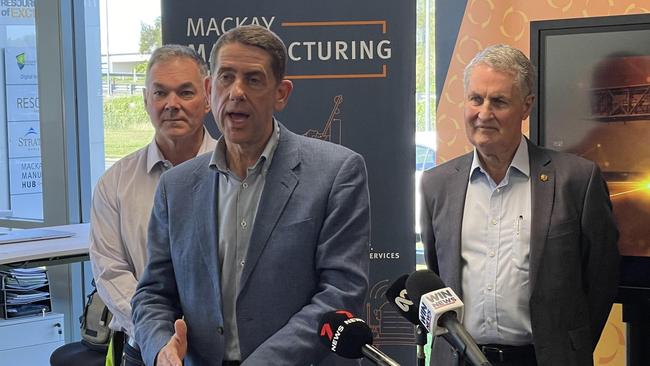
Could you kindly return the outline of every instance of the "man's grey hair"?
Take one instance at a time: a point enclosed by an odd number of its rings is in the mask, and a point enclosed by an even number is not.
[[[147,65],[145,84],[148,85],[151,69],[155,64],[168,61],[179,58],[186,58],[194,61],[197,65],[201,76],[208,76],[209,70],[205,61],[193,48],[186,46],[175,44],[167,44],[155,49],[150,58]]]
[[[469,83],[469,78],[472,71],[476,66],[481,64],[486,65],[498,71],[510,73],[514,75],[519,90],[523,98],[533,94],[533,88],[536,77],[536,73],[534,67],[526,55],[518,49],[504,44],[497,44],[488,47],[479,52],[469,63],[465,68],[464,73],[464,86],[467,90]]]
[[[209,58],[211,71],[215,73],[217,59],[220,49],[227,44],[236,43],[240,43],[244,45],[257,47],[263,50],[269,54],[271,58],[271,69],[277,82],[283,80],[285,76],[287,61],[287,50],[282,40],[273,32],[263,26],[255,25],[247,25],[234,28],[223,34],[216,42],[213,47]]]

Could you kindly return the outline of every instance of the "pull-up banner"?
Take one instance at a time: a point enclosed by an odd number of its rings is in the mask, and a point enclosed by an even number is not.
[[[318,2],[289,0],[279,1],[248,1],[162,0],[162,27],[164,43],[177,43],[191,46],[207,59],[214,43],[223,33],[237,26],[255,24],[268,28],[280,36],[286,44],[289,56],[287,74],[294,84],[294,89],[286,109],[276,117],[293,132],[347,146],[363,155],[367,163],[371,201],[372,227],[370,289],[364,316],[374,333],[374,344],[404,365],[415,364],[414,327],[401,317],[385,299],[385,291],[395,279],[415,269],[414,197],[415,61],[415,1],[397,1],[389,2],[337,0]],[[212,133],[216,130],[213,122],[207,122]]]

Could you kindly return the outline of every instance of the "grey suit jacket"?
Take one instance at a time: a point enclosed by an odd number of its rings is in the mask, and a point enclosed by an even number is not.
[[[529,271],[531,294],[529,303],[535,351],[539,365],[591,365],[593,352],[605,323],[617,290],[619,265],[618,238],[607,187],[596,164],[573,155],[540,148],[528,141],[531,174],[532,218]],[[461,226],[472,157],[471,152],[422,174],[421,227],[426,259],[429,268],[437,272],[445,283],[461,294]],[[458,363],[458,357],[440,337],[434,343],[432,365],[453,365]]]
[[[298,365],[351,363],[327,351],[318,338],[318,323],[323,313],[335,309],[345,309],[361,315],[368,285],[370,218],[366,168],[362,156],[341,146],[297,135],[281,126],[279,143],[269,168],[255,221],[237,298],[236,312],[241,353],[244,365]],[[181,164],[162,175],[156,195],[148,233],[148,263],[132,301],[136,340],[141,347],[146,365],[153,365],[156,355],[173,335],[173,321],[183,315],[188,326],[188,352],[184,365],[221,365],[224,345],[218,252],[217,214],[218,210],[218,170],[209,167],[211,155],[206,154]]]

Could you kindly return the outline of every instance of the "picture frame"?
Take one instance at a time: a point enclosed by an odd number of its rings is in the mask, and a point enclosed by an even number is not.
[[[620,235],[619,248],[622,256],[619,301],[624,303],[625,297],[650,296],[650,41],[650,14],[535,21],[531,22],[531,61],[537,67],[536,100],[530,119],[530,137],[533,142],[551,149],[573,153],[596,162],[599,166],[608,185]]]

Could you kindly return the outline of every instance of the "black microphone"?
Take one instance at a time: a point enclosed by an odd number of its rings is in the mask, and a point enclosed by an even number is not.
[[[463,304],[450,287],[445,287],[444,282],[431,270],[420,270],[410,275],[406,282],[406,287],[412,298],[419,299],[419,320],[429,332],[436,335],[440,335],[466,359],[472,366],[487,366],[491,365],[471,336],[457,318],[462,316]]]
[[[420,323],[418,310],[419,304],[417,304],[408,296],[408,292],[406,288],[406,281],[409,275],[405,274],[394,281],[392,285],[387,290],[385,295],[389,303],[394,307],[397,312],[417,327],[416,332],[417,358],[419,366],[423,366],[426,365],[426,356],[424,351],[424,347],[427,342],[427,331]]]
[[[416,325],[420,324],[419,320],[418,307],[408,295],[408,292],[406,288],[406,281],[409,275],[405,274],[394,281],[392,285],[387,290],[385,295],[388,301],[395,309],[399,313],[410,322]]]
[[[371,328],[361,319],[354,317],[351,313],[344,310],[339,310],[326,313],[322,316],[319,326],[319,335],[323,344],[336,354],[345,358],[360,358],[364,357],[372,361],[375,365],[384,366],[400,366],[398,363],[372,345],[373,340]]]

